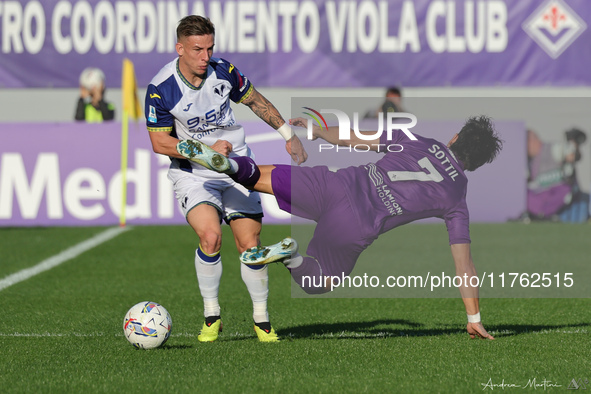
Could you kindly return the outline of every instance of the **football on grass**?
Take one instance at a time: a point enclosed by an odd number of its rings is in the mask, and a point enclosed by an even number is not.
[[[164,344],[169,337],[172,327],[172,320],[170,315],[166,309],[158,303],[146,301],[137,304],[130,308],[125,316],[123,324],[124,334],[128,341],[137,348],[146,349],[151,349],[156,348]]]

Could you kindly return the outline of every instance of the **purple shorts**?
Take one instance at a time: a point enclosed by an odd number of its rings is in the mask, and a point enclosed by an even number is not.
[[[337,176],[325,166],[305,167],[299,167],[287,165],[277,165],[271,174],[273,191],[280,208],[297,216],[316,221],[317,225],[307,250],[308,255],[315,258],[320,264],[324,275],[347,275],[352,271],[359,255],[372,243],[363,236],[362,227],[357,218],[344,186]]]

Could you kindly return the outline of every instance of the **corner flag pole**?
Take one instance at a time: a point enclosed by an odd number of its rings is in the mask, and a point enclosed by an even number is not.
[[[130,117],[136,121],[140,118],[141,109],[137,94],[137,85],[134,67],[132,62],[128,59],[124,59],[122,70],[122,105],[123,109],[122,114],[121,149],[121,170],[122,186],[121,201],[120,226],[123,227],[126,225],[127,185],[128,148],[129,130],[129,119]]]
[[[121,140],[121,181],[122,179],[121,208],[120,212],[119,223],[120,227],[125,227],[126,223],[127,187],[127,178],[128,156],[128,132],[129,128],[128,121],[128,114],[126,108],[123,111],[122,123]]]

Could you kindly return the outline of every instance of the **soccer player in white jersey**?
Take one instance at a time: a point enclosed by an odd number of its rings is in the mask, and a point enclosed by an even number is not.
[[[256,90],[249,80],[232,64],[225,60],[212,57],[215,34],[215,27],[208,18],[192,15],[182,19],[177,28],[177,58],[163,67],[151,81],[146,92],[145,109],[148,129],[154,152],[172,157],[168,177],[173,182],[176,197],[189,224],[199,237],[199,245],[194,258],[200,291],[203,298],[205,321],[197,340],[208,343],[217,339],[222,326],[218,292],[222,269],[220,252],[221,244],[221,219],[225,220],[231,227],[239,253],[260,244],[262,209],[258,193],[250,191],[230,179],[227,175],[215,173],[185,159],[176,151],[178,140],[196,140],[215,147],[218,139],[232,142],[224,146],[224,153],[233,156],[253,156],[245,141],[245,131],[236,123],[229,100],[247,105],[256,115],[280,133],[286,140],[286,149],[296,163],[300,164],[306,160],[307,155],[300,141],[274,106]],[[276,342],[278,338],[270,323],[267,309],[268,287],[268,270],[266,266],[253,268],[240,263],[242,278],[249,291],[253,305],[254,330],[261,342]]]

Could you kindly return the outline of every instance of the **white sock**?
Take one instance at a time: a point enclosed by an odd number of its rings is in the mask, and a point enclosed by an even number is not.
[[[250,294],[253,305],[253,319],[255,323],[269,322],[269,317],[267,309],[268,289],[268,266],[263,266],[258,269],[251,268],[244,264],[241,264],[241,275],[244,282],[245,283]]]
[[[228,159],[229,163],[230,161],[231,169],[225,172],[228,174],[234,174],[238,171],[239,167],[238,163],[234,160],[230,158]]]
[[[223,269],[221,262],[221,257],[219,252],[212,255],[205,254],[200,247],[196,250],[195,259],[195,265],[199,287],[204,303],[204,317],[215,316],[220,316],[220,307],[218,299],[219,287]]]
[[[283,262],[286,267],[290,269],[294,269],[298,267],[303,263],[304,259],[302,255],[298,253],[296,253],[293,257],[289,259],[285,259]]]

